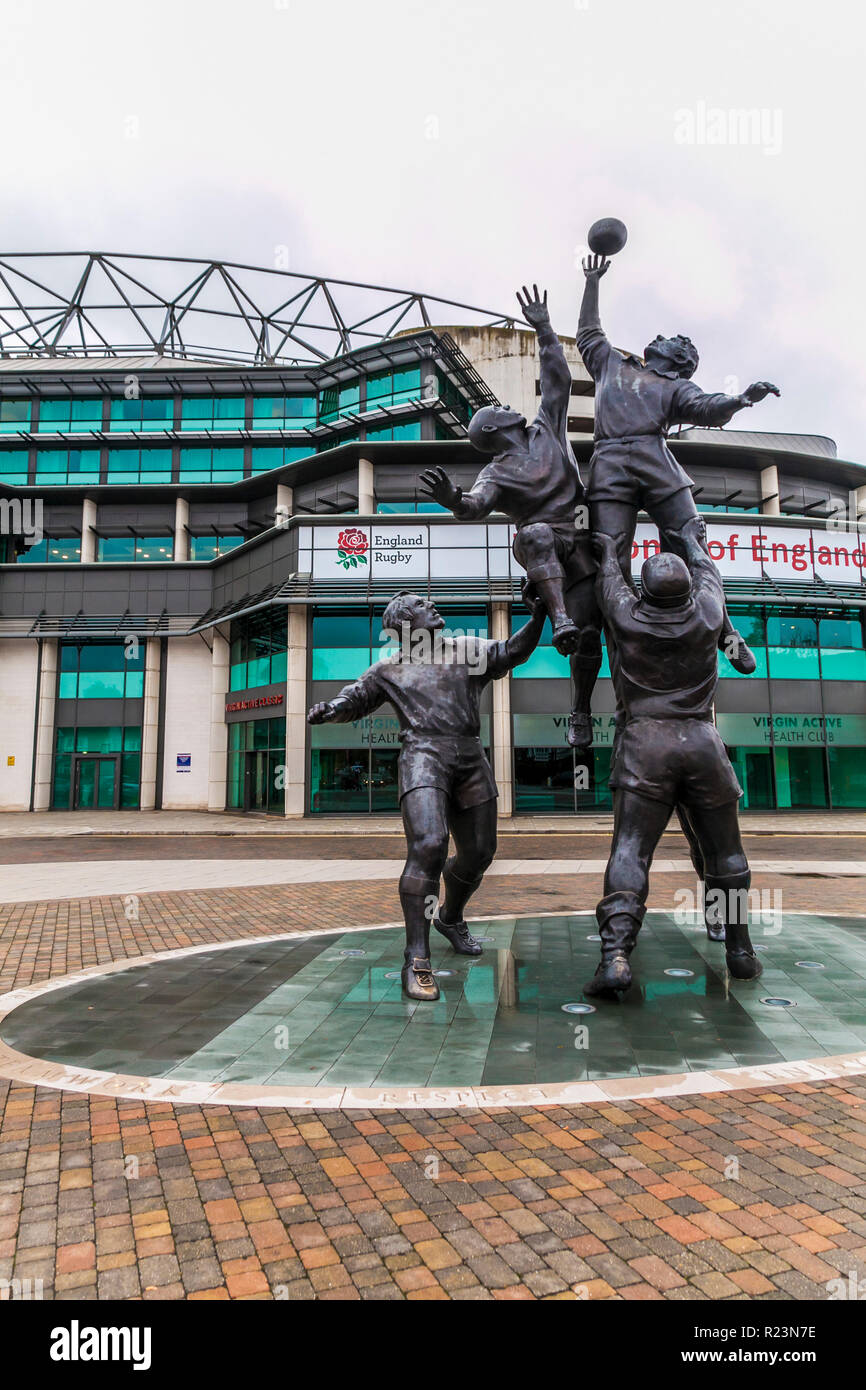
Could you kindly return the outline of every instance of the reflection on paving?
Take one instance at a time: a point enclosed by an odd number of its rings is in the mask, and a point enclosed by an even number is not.
[[[490,938],[479,960],[456,957],[444,943],[432,953],[443,996],[437,1005],[412,1005],[401,999],[402,932],[386,929],[250,943],[169,959],[87,980],[23,1003],[2,1021],[0,1038],[29,1057],[132,1075],[273,1085],[432,1086],[547,1084],[758,1065],[856,1051],[866,1045],[866,921],[793,914],[753,933],[766,967],[761,981],[727,985],[723,948],[709,943],[698,925],[679,926],[667,912],[648,913],[634,960],[636,985],[619,1004],[598,1002],[595,1012],[581,1017],[563,1011],[563,1004],[582,1000],[581,987],[598,960],[594,919],[587,915],[513,918],[476,924],[475,931]],[[773,1009],[760,1001],[767,996],[785,997],[794,1007]],[[803,968],[797,961],[818,962],[824,969]]]

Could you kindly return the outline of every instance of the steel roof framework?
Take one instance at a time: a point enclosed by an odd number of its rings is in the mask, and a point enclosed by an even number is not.
[[[267,366],[299,366],[328,362],[341,355],[415,328],[427,328],[455,317],[481,325],[515,327],[515,317],[425,293],[223,261],[99,252],[0,253],[0,357],[122,356],[141,352],[182,360]]]

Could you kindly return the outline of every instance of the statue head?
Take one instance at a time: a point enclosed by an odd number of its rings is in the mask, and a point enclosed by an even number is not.
[[[697,349],[689,338],[682,335],[667,338],[658,335],[644,350],[644,357],[647,366],[661,372],[673,372],[685,379],[691,378],[697,369],[699,360]]]
[[[388,604],[383,615],[382,623],[383,629],[395,632],[400,632],[404,623],[408,624],[411,630],[422,629],[430,631],[441,630],[445,625],[445,621],[431,600],[409,591],[400,591]]]
[[[689,600],[691,592],[691,575],[685,563],[679,556],[667,552],[650,556],[643,564],[640,577],[643,603],[652,607],[667,609],[683,607]]]
[[[526,446],[526,417],[506,406],[484,406],[472,416],[468,429],[468,437],[473,446],[483,453],[496,454],[505,452],[516,447]]]

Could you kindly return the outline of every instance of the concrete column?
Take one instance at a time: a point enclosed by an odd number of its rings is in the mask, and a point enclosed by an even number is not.
[[[97,537],[94,529],[97,518],[97,508],[95,500],[91,498],[85,498],[82,503],[81,544],[81,563],[91,563],[97,561]]]
[[[777,516],[781,514],[780,505],[780,481],[777,465],[769,465],[761,470],[760,477],[761,498],[770,499],[761,505],[761,513],[765,515]]]
[[[189,501],[185,498],[178,496],[176,500],[175,513],[173,560],[178,561],[188,561],[190,557],[190,548],[188,527],[189,517]]]
[[[371,515],[375,513],[374,479],[374,471],[372,461],[359,457],[358,466],[358,511],[360,515]]]
[[[155,810],[158,770],[159,702],[161,654],[161,646],[159,638],[148,638],[146,642],[142,732],[140,810]]]
[[[227,754],[227,726],[225,720],[225,705],[230,673],[230,643],[220,630],[215,628],[213,634],[211,677],[211,722],[209,752],[208,811],[224,811],[226,803]]]
[[[36,738],[36,751],[33,796],[33,810],[38,811],[47,810],[51,807],[53,751],[55,720],[55,699],[57,687],[59,643],[57,639],[45,639],[42,643]]]
[[[499,794],[498,815],[502,818],[512,817],[513,811],[513,778],[512,735],[510,692],[510,676],[492,682],[492,733],[494,774]],[[510,633],[510,606],[504,602],[493,602],[492,607],[491,636],[494,641],[506,640]]]
[[[299,818],[305,814],[306,804],[305,776],[306,772],[307,652],[307,609],[300,605],[288,605],[287,651],[285,817]]]

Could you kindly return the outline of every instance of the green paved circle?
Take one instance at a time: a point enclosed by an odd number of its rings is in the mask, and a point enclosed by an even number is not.
[[[572,1015],[562,1005],[582,1001],[582,987],[598,961],[593,918],[587,914],[511,918],[474,923],[476,933],[491,937],[477,961],[455,955],[444,941],[433,948],[433,968],[452,973],[440,977],[440,1002],[414,1005],[401,998],[402,931],[388,927],[251,942],[155,960],[51,990],[18,1006],[0,1023],[0,1039],[27,1056],[70,1066],[182,1081],[247,1083],[274,1086],[398,1086],[413,1087],[542,1085],[761,1065],[855,1052],[866,1046],[866,920],[791,914],[752,931],[766,968],[759,982],[728,981],[723,947],[709,942],[698,924],[679,925],[668,912],[650,912],[633,959],[636,986],[616,1004],[595,1000],[595,1013]],[[768,996],[790,999],[796,1008],[771,1008],[760,1001]],[[820,962],[822,970],[803,968],[797,962]]]

